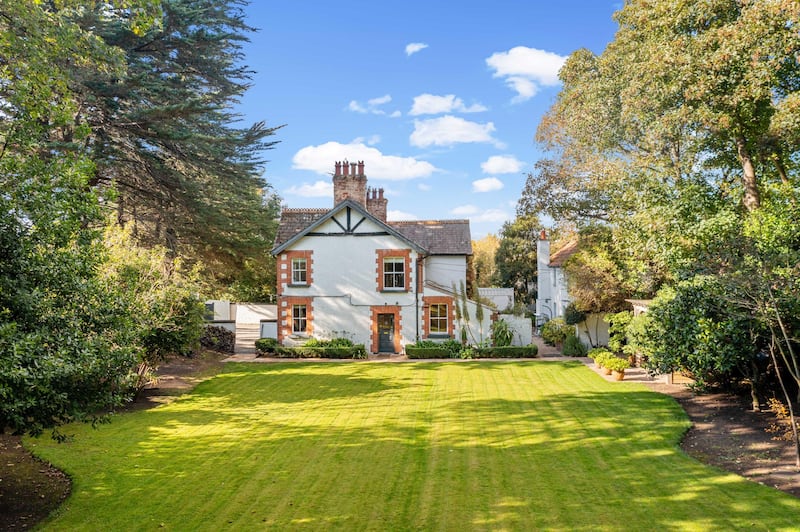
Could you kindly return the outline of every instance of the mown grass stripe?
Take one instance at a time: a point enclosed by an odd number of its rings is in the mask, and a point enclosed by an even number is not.
[[[224,372],[173,403],[152,410],[125,414],[97,430],[84,426],[69,427],[76,439],[62,446],[44,438],[25,441],[39,454],[74,475],[74,492],[58,515],[42,528],[52,530],[251,530],[255,529],[462,530],[609,530],[632,529],[697,530],[794,530],[800,510],[798,499],[702,465],[686,456],[676,446],[688,420],[673,400],[630,383],[609,383],[581,365],[535,361],[501,363],[319,364],[231,365]]]

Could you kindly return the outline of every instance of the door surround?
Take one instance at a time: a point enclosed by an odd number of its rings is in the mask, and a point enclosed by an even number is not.
[[[379,345],[378,314],[392,314],[394,323],[393,353],[400,353],[401,336],[400,332],[402,328],[400,306],[398,305],[384,305],[380,306],[371,306],[371,340],[370,353],[379,353]]]

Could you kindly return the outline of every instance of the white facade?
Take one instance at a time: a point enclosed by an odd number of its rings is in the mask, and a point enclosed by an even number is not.
[[[478,293],[481,298],[491,301],[498,311],[502,311],[514,308],[514,288],[479,287],[478,289]]]
[[[550,242],[543,231],[537,243],[537,283],[538,293],[535,305],[537,320],[541,323],[557,317],[563,317],[565,309],[571,301],[567,288],[567,284],[563,269],[560,265],[551,265]]]
[[[341,203],[274,249],[277,260],[278,303],[277,312],[277,337],[285,345],[300,345],[310,338],[325,339],[343,337],[365,346],[368,352],[402,352],[405,346],[420,339],[456,337],[461,326],[455,323],[456,296],[450,288],[466,282],[467,254],[433,254],[366,211],[358,204],[349,200]],[[488,308],[481,325],[476,323],[474,302],[469,302],[475,338],[488,337],[490,318]],[[385,268],[398,268],[398,276],[388,276],[392,283],[401,280],[402,286],[385,285],[387,280]]]

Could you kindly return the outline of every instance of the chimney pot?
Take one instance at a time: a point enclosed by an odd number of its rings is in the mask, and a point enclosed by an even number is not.
[[[540,233],[540,240],[547,240],[547,237],[545,229],[542,229]]]

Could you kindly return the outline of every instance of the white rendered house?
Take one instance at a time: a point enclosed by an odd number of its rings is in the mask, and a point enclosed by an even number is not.
[[[335,206],[331,209],[283,209],[273,252],[277,259],[278,341],[286,346],[300,344],[311,338],[345,337],[365,345],[369,353],[401,353],[406,344],[422,339],[455,338],[461,326],[456,321],[454,286],[467,285],[468,259],[472,253],[469,220],[386,221],[387,202],[382,189],[367,189],[363,162],[351,163],[336,163],[333,177]],[[488,334],[489,316],[479,326],[475,321],[475,304],[470,302],[473,337],[484,337]]]
[[[559,317],[563,317],[565,309],[572,300],[568,293],[567,282],[563,268],[564,262],[577,251],[577,241],[571,241],[551,256],[550,242],[547,238],[546,232],[542,229],[537,244],[537,297],[535,307],[536,319],[541,323]]]

